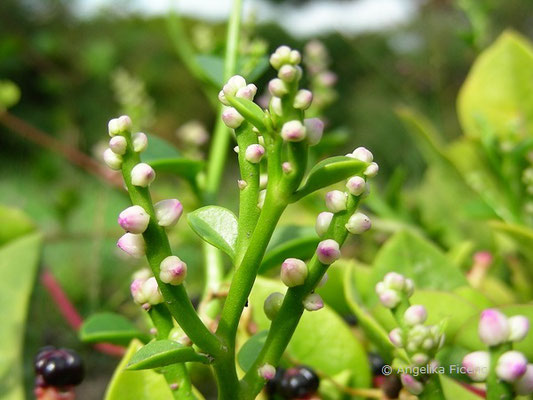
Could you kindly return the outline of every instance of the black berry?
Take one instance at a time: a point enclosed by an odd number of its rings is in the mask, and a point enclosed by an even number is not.
[[[296,368],[291,368],[286,371],[280,383],[280,393],[290,399],[303,397],[315,393],[319,386],[319,379],[315,372],[310,368],[305,366],[301,366]]]
[[[42,378],[43,384],[57,387],[75,385],[79,384],[83,380],[84,374],[84,367],[80,356],[72,350],[66,349],[61,349],[47,348],[41,350],[36,357],[34,366],[37,376]]]
[[[357,326],[358,322],[357,318],[355,315],[351,314],[347,314],[343,316],[344,321],[350,326]]]
[[[372,374],[375,376],[380,375],[382,375],[382,368],[384,367],[385,363],[383,359],[376,353],[372,353],[372,352],[368,354],[368,358],[371,370],[372,370]]]
[[[266,391],[269,396],[273,396],[275,394],[280,392],[281,388],[281,382],[283,377],[285,373],[285,369],[280,367],[277,367],[275,377],[267,382],[265,387]]]
[[[381,388],[386,396],[391,399],[397,399],[402,388],[401,379],[396,375],[385,376],[385,380]]]

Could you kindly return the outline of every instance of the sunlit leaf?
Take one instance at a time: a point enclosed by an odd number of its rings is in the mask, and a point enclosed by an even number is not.
[[[146,344],[135,353],[127,365],[127,370],[138,370],[159,368],[178,363],[189,362],[193,362],[210,363],[209,358],[196,352],[192,347],[183,345],[171,340],[157,340]]]
[[[94,314],[85,320],[79,331],[80,340],[87,343],[95,343],[106,342],[127,345],[133,339],[139,339],[145,342],[149,340],[149,336],[139,330],[127,319],[121,315],[108,312]]]

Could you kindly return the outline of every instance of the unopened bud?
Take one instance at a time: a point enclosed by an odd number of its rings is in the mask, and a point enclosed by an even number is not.
[[[255,164],[260,162],[263,157],[265,153],[265,151],[264,147],[258,144],[251,144],[246,148],[245,155],[245,159],[251,163]]]
[[[518,315],[519,316],[513,316],[508,318],[509,330],[509,336],[508,340],[513,342],[517,342],[523,340],[527,336],[529,329],[529,320],[527,317]]]
[[[276,375],[276,371],[275,367],[269,364],[265,364],[259,368],[258,371],[259,375],[264,379],[268,381],[273,379]]]
[[[104,151],[103,156],[104,161],[109,168],[113,170],[119,170],[121,169],[123,160],[121,156],[115,153],[109,148]]]
[[[316,293],[311,293],[303,299],[303,304],[304,308],[308,311],[316,311],[321,309],[324,307],[324,303],[320,295]]]
[[[322,137],[324,128],[324,123],[318,118],[309,118],[304,120],[304,125],[306,129],[307,140],[310,146],[317,145],[320,141]]]
[[[401,298],[397,291],[390,289],[386,289],[379,294],[379,299],[382,305],[387,308],[394,308],[400,303],[401,299]]]
[[[513,385],[514,389],[517,394],[522,396],[527,395],[533,393],[533,364],[528,364],[526,371]]]
[[[257,207],[261,209],[262,209],[263,206],[266,198],[266,190],[261,190],[258,195],[258,200]]]
[[[178,285],[182,283],[185,279],[187,274],[187,265],[181,260],[176,256],[167,256],[160,264],[160,272],[159,276],[161,281],[173,285]]]
[[[369,217],[362,213],[358,212],[352,215],[345,226],[348,231],[352,234],[360,234],[370,229],[371,227],[371,221]]]
[[[304,89],[300,89],[296,94],[294,98],[293,107],[297,109],[304,110],[308,109],[309,108],[311,104],[313,99],[313,95],[311,91]]]
[[[293,82],[298,75],[298,71],[297,70],[294,66],[287,64],[284,65],[280,67],[278,74],[278,78],[287,83]]]
[[[272,67],[278,70],[283,64],[290,63],[291,53],[291,49],[287,46],[281,46],[276,49],[276,51],[271,55],[270,60],[270,64],[271,62]]]
[[[378,173],[379,171],[379,167],[377,163],[373,162],[365,169],[364,174],[364,175],[370,178],[375,177]]]
[[[137,205],[135,205],[127,208],[119,214],[118,221],[119,225],[125,230],[132,233],[137,234],[143,233],[147,228],[150,218],[150,217],[142,207]]]
[[[339,244],[336,241],[331,239],[326,240],[322,241],[318,244],[316,252],[318,259],[322,264],[329,265],[336,261],[341,256]]]
[[[477,351],[468,354],[464,357],[462,361],[462,365],[471,379],[476,382],[482,382],[486,380],[489,374],[490,368],[490,356],[488,352],[484,351]]]
[[[389,339],[394,346],[399,347],[403,347],[403,337],[402,332],[400,328],[395,328],[389,332]]]
[[[179,200],[175,199],[167,199],[157,202],[154,206],[155,214],[158,224],[159,225],[165,227],[171,227],[175,225],[178,221],[183,211],[183,206]]]
[[[223,121],[227,127],[234,129],[238,128],[242,123],[244,120],[244,118],[235,108],[231,107],[226,107],[222,113],[222,117]]]
[[[301,61],[301,55],[299,51],[297,50],[291,50],[289,56],[289,62],[294,65],[297,64],[299,64]]]
[[[253,84],[249,84],[237,90],[235,97],[239,98],[243,98],[252,101],[254,98],[257,92],[257,87]]]
[[[383,281],[387,287],[391,289],[400,291],[404,289],[405,285],[405,280],[406,280],[404,276],[398,273],[394,272],[389,272],[384,276]]]
[[[117,245],[119,248],[128,254],[136,258],[139,258],[145,255],[146,250],[146,246],[142,235],[138,234],[126,233],[118,240]]]
[[[498,345],[507,341],[509,337],[509,325],[506,316],[494,309],[486,309],[481,314],[480,321],[478,327],[478,331],[480,338],[486,345],[491,346]]]
[[[307,265],[302,260],[294,258],[288,258],[282,263],[280,276],[281,280],[286,286],[291,287],[302,285],[305,281],[307,277],[308,273]]]
[[[417,366],[423,366],[428,364],[429,359],[428,355],[427,355],[423,353],[415,353],[411,358],[412,362]]]
[[[240,190],[244,190],[247,186],[248,185],[246,181],[244,180],[239,180],[237,181],[238,185],[238,186]]]
[[[223,90],[220,90],[218,94],[218,98],[221,103],[226,106],[230,106],[230,104],[225,96],[225,94]]]
[[[315,229],[319,237],[323,237],[327,232],[331,223],[332,219],[334,215],[332,212],[320,212],[322,213],[318,214],[315,226]]]
[[[293,170],[292,166],[290,162],[283,162],[282,165],[282,169],[285,174],[289,174]]]
[[[527,369],[527,360],[523,354],[517,351],[508,351],[501,355],[497,362],[496,367],[496,375],[502,380],[508,382],[513,382],[517,381],[520,377],[524,375]]]
[[[109,143],[109,147],[114,153],[118,155],[122,155],[126,152],[127,144],[126,138],[122,136],[115,136],[110,139]]]
[[[228,81],[223,87],[223,94],[231,96],[235,96],[238,90],[245,87],[246,85],[246,81],[243,77],[239,75],[236,75],[231,77]]]
[[[278,78],[275,78],[270,81],[268,85],[268,89],[272,96],[278,97],[282,97],[288,93],[288,89],[285,83],[285,82]]]
[[[118,118],[112,118],[108,123],[108,130],[109,136],[113,137],[118,134],[120,133],[119,124]]]
[[[285,141],[298,142],[304,140],[306,136],[306,130],[303,124],[298,120],[293,120],[285,123],[282,127],[281,132],[281,136]]]
[[[270,102],[270,106],[272,110],[275,114],[280,116],[283,114],[282,107],[281,99],[278,97],[272,97],[271,101]]]
[[[134,186],[145,187],[149,186],[154,180],[156,175],[155,172],[151,166],[145,163],[139,163],[132,168],[131,173],[131,182]]]
[[[153,276],[144,282],[141,289],[143,295],[149,305],[156,305],[164,301],[160,291],[156,280]]]
[[[132,122],[129,116],[123,115],[123,116],[116,118],[110,120],[108,124],[108,129],[109,135],[113,137],[114,136],[122,133],[127,131],[131,129]]]
[[[133,142],[133,147],[134,151],[139,153],[142,152],[147,149],[148,143],[148,139],[146,134],[142,132],[137,132],[139,133],[134,134],[132,138]]]
[[[364,147],[357,147],[352,153],[352,157],[364,162],[369,163],[373,162],[373,155],[369,150]]]
[[[264,312],[268,319],[273,320],[276,316],[283,302],[284,296],[283,294],[278,292],[274,292],[267,297],[264,303]]]
[[[426,321],[427,317],[427,312],[426,308],[422,305],[412,305],[405,311],[404,316],[404,321],[406,325],[411,326],[422,324]]]
[[[143,277],[135,278],[132,282],[130,286],[130,291],[134,302],[140,305],[141,305],[147,302],[142,292],[142,286],[145,281],[150,277],[148,275],[147,277]]]
[[[326,206],[328,210],[334,213],[338,213],[338,212],[346,210],[347,204],[347,198],[346,193],[338,190],[334,190],[327,193],[325,197]]]
[[[366,184],[366,183],[365,179],[359,176],[353,176],[347,181],[346,186],[346,187],[351,194],[355,196],[359,196],[365,192]]]
[[[409,392],[415,395],[419,395],[424,389],[424,387],[422,383],[416,380],[413,376],[406,374],[402,374],[400,378],[403,385]]]

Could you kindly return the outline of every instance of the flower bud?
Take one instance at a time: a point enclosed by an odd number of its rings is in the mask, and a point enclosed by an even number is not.
[[[230,104],[225,96],[224,91],[222,90],[220,90],[218,94],[218,98],[221,103],[226,106],[230,106]]]
[[[462,362],[462,366],[465,368],[466,372],[471,379],[476,382],[482,382],[486,380],[489,374],[490,368],[490,356],[488,352],[484,351],[477,351],[468,354],[463,358]]]
[[[360,234],[370,229],[371,227],[371,221],[369,217],[362,213],[358,212],[352,215],[345,226],[348,231],[352,234]]]
[[[222,118],[225,125],[230,128],[235,129],[239,127],[242,123],[244,121],[244,117],[240,114],[238,112],[235,108],[231,107],[226,107],[222,113]]]
[[[428,355],[427,355],[423,353],[415,353],[411,358],[412,362],[417,366],[420,366],[427,365],[429,359]]]
[[[153,276],[144,282],[141,289],[142,294],[146,300],[149,305],[156,305],[164,301],[160,291],[156,280]]]
[[[310,146],[317,145],[320,141],[322,137],[324,128],[324,123],[318,118],[310,118],[304,120],[304,125],[306,130],[307,140]]]
[[[320,295],[316,293],[311,293],[303,299],[303,304],[304,308],[308,311],[316,311],[321,309],[324,307],[324,303]]]
[[[154,180],[156,175],[155,172],[151,166],[145,163],[139,163],[132,168],[131,173],[131,183],[135,186],[146,187],[151,184]]]
[[[374,177],[378,174],[379,168],[378,164],[374,162],[372,162],[365,170],[363,173],[364,173],[364,175],[370,178]]]
[[[417,325],[422,324],[426,321],[427,317],[427,312],[426,308],[422,305],[412,305],[405,311],[404,316],[404,322],[409,326],[413,326]]]
[[[176,256],[167,256],[160,264],[160,272],[159,276],[161,281],[173,285],[178,285],[182,283],[185,279],[187,274],[187,265],[181,260]]]
[[[239,180],[237,181],[238,185],[238,186],[240,190],[244,190],[247,186],[248,185],[246,181],[244,180]]]
[[[282,169],[285,174],[292,172],[292,166],[290,162],[283,162],[282,165]]]
[[[265,364],[259,368],[258,371],[259,375],[264,379],[268,381],[273,379],[276,375],[276,371],[275,367],[269,364]]]
[[[264,189],[267,187],[268,181],[268,174],[264,173],[265,174],[260,174],[259,185],[260,189]]]
[[[517,351],[508,351],[501,355],[497,362],[495,370],[498,377],[502,380],[508,382],[513,382],[517,380],[524,375],[527,369],[527,361],[523,354]]]
[[[243,77],[239,75],[236,75],[231,77],[228,81],[223,87],[223,94],[231,96],[235,96],[238,90],[245,87],[246,85],[246,81]]]
[[[404,292],[406,293],[407,297],[411,297],[414,292],[414,282],[410,279],[405,279],[404,284]]]
[[[146,248],[145,243],[143,238],[141,234],[126,233],[118,240],[117,245],[120,249],[132,256],[136,258],[139,258],[145,255]]]
[[[154,206],[155,215],[159,225],[165,227],[171,227],[175,225],[178,221],[183,211],[183,207],[180,201],[176,199],[168,199],[157,202]]]
[[[238,154],[239,152],[239,146],[235,146],[233,149],[234,152]]]
[[[302,285],[306,279],[308,274],[308,270],[307,266],[304,261],[294,258],[288,258],[282,263],[280,276],[282,281],[286,286],[291,287]]]
[[[272,97],[271,101],[270,102],[270,106],[272,110],[275,114],[280,116],[283,114],[282,107],[281,99],[278,97]]]
[[[175,326],[175,327],[171,329],[168,335],[168,339],[170,340],[178,343],[185,346],[189,346],[193,345],[190,339],[186,334],[181,327],[177,326]]]
[[[145,278],[135,278],[132,282],[130,286],[130,291],[133,299],[135,303],[141,305],[145,303],[146,303],[146,299],[142,292],[142,286],[145,281],[149,278],[149,276]]]
[[[130,117],[126,115],[125,115],[118,117],[118,122],[117,126],[120,132],[125,132],[130,130],[131,128],[132,122]]]
[[[309,108],[311,104],[313,99],[313,95],[311,91],[304,89],[300,89],[296,94],[294,98],[293,107],[297,109],[304,110],[308,109]]]
[[[327,232],[331,223],[334,214],[330,212],[320,212],[322,213],[318,214],[315,226],[315,229],[319,237],[323,237]]]
[[[323,264],[329,265],[336,261],[341,256],[339,245],[336,241],[331,239],[326,240],[322,241],[318,244],[316,252],[318,260]]]
[[[391,289],[387,289],[380,293],[379,295],[379,299],[383,306],[387,308],[394,308],[400,303],[401,299],[401,298],[397,291]]]
[[[113,170],[120,170],[122,165],[123,160],[121,156],[115,153],[109,148],[104,151],[103,156],[104,161],[109,168]]]
[[[513,316],[508,318],[509,330],[509,335],[508,340],[513,342],[517,342],[523,340],[527,336],[529,329],[529,320],[527,317],[518,315],[519,316]]]
[[[120,213],[118,219],[118,223],[125,231],[137,234],[143,233],[146,230],[149,223],[150,217],[142,207],[137,205],[129,207]]]
[[[258,195],[258,200],[257,207],[261,209],[262,209],[263,206],[266,198],[266,190],[261,190]]]
[[[284,296],[283,294],[278,292],[274,292],[267,297],[264,303],[264,312],[268,319],[273,320],[276,316],[283,302]]]
[[[118,118],[112,118],[108,123],[108,130],[109,136],[113,137],[118,134],[120,133],[119,124]]]
[[[284,65],[280,67],[278,74],[278,78],[287,83],[293,82],[298,75],[298,73],[295,67],[291,65],[287,64]]]
[[[422,383],[416,380],[413,376],[406,374],[402,374],[400,378],[403,385],[409,392],[415,395],[419,395],[423,391],[424,387]]]
[[[353,176],[347,181],[346,186],[347,190],[353,195],[355,196],[359,196],[364,193],[366,185],[365,179],[359,176]]]
[[[257,93],[257,89],[256,85],[252,84],[249,84],[237,90],[235,97],[239,98],[243,98],[252,101]]]
[[[373,162],[373,155],[369,150],[364,147],[357,147],[352,153],[352,157],[364,162],[369,163]]]
[[[506,316],[494,309],[486,309],[481,314],[480,321],[478,327],[478,332],[481,340],[488,346],[495,346],[507,341],[509,337],[509,325]]]
[[[275,78],[270,81],[268,85],[269,92],[270,92],[272,96],[278,97],[282,97],[288,93],[288,89],[285,83],[285,82],[278,78]]]
[[[519,395],[527,395],[533,393],[533,364],[528,364],[526,371],[513,385],[515,392]]]
[[[245,155],[245,159],[251,163],[252,163],[256,164],[260,162],[263,157],[265,153],[265,151],[264,147],[258,144],[251,144],[246,148]]]
[[[338,190],[334,190],[327,193],[325,197],[326,206],[330,212],[335,213],[346,210],[347,204],[347,198],[346,193]]]
[[[109,143],[109,147],[114,153],[118,155],[122,155],[126,152],[127,144],[126,138],[122,136],[115,136],[110,139]]]
[[[278,70],[283,64],[290,63],[291,53],[291,49],[287,46],[281,46],[276,49],[276,51],[271,55],[270,60],[270,64],[271,62],[272,67]]]
[[[139,133],[134,134],[132,138],[133,142],[133,147],[134,151],[139,153],[142,152],[147,149],[148,143],[148,139],[146,134],[142,132],[137,132]]]
[[[148,268],[142,268],[134,273],[133,275],[133,279],[140,279],[143,281],[147,279],[151,276],[152,276],[152,271]]]
[[[299,120],[293,120],[285,123],[282,127],[281,132],[281,136],[285,141],[298,142],[304,140],[306,136],[306,129],[303,125]]]
[[[394,272],[389,272],[384,276],[383,281],[388,288],[395,290],[401,291],[404,289],[405,285],[405,277],[402,275],[398,273]]]
[[[301,55],[299,51],[295,50],[291,50],[289,56],[289,62],[294,65],[297,64],[299,64],[301,61]]]
[[[403,347],[403,337],[402,332],[400,328],[395,328],[389,332],[389,339],[394,346],[399,347]]]

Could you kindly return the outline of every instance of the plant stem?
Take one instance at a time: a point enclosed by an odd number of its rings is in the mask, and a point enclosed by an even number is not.
[[[496,365],[501,355],[507,351],[511,350],[511,346],[508,342],[498,346],[490,347],[489,351],[490,355],[490,371],[487,380],[487,400],[509,400],[513,399],[513,395],[511,386],[499,379],[496,373]]]

